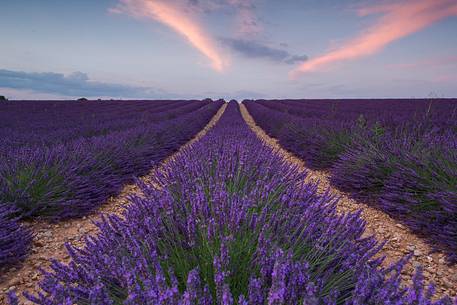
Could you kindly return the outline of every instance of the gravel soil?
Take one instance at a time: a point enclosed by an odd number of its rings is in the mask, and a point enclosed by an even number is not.
[[[430,246],[422,239],[413,233],[406,227],[396,221],[382,211],[375,209],[364,203],[351,199],[349,195],[336,189],[330,185],[329,179],[329,175],[320,171],[316,171],[308,169],[302,160],[296,157],[281,147],[276,139],[270,137],[257,125],[245,106],[241,104],[241,112],[246,122],[258,137],[284,157],[289,162],[308,172],[308,176],[307,180],[319,183],[319,191],[324,192],[328,190],[340,198],[337,209],[341,213],[355,212],[361,210],[361,216],[367,223],[365,235],[373,235],[380,241],[386,241],[386,244],[379,254],[386,257],[384,265],[389,265],[412,252],[412,257],[406,266],[402,273],[404,282],[410,283],[414,271],[418,266],[422,266],[425,280],[436,284],[436,296],[439,297],[446,295],[453,297],[457,297],[457,265],[447,265],[445,259],[444,253],[437,252],[433,252]]]
[[[107,202],[91,215],[54,224],[47,223],[39,220],[25,223],[34,232],[34,238],[31,251],[25,261],[20,265],[10,268],[0,269],[0,304],[7,304],[6,295],[9,290],[16,290],[20,298],[21,304],[34,304],[23,297],[22,292],[26,291],[33,294],[38,291],[38,286],[41,276],[39,269],[48,270],[52,258],[64,262],[69,262],[69,257],[65,247],[65,242],[80,247],[84,247],[84,239],[89,235],[95,235],[99,232],[94,222],[100,221],[102,215],[112,214],[121,215],[128,204],[128,197],[141,191],[135,184],[126,185],[118,196],[110,198]],[[169,157],[160,164],[163,166],[178,155],[182,150],[200,139],[215,125],[222,115],[227,105],[225,103],[206,126],[191,140],[181,147],[179,151]],[[149,174],[139,179],[147,181],[150,176],[156,170],[152,170]]]

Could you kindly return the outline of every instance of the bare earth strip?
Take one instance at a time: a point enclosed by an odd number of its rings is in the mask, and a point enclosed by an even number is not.
[[[409,262],[402,273],[403,279],[407,282],[411,282],[411,278],[417,266],[422,265],[424,272],[424,276],[427,282],[434,282],[436,285],[436,292],[438,297],[448,295],[453,297],[457,296],[457,265],[449,266],[445,263],[445,255],[442,253],[432,253],[431,247],[426,244],[424,240],[414,234],[383,212],[375,209],[362,202],[358,202],[350,198],[348,194],[339,191],[330,185],[328,175],[319,171],[314,171],[307,168],[302,160],[296,157],[281,147],[276,139],[270,137],[258,126],[243,104],[241,104],[241,112],[244,119],[257,136],[261,139],[268,145],[273,148],[289,162],[294,164],[307,171],[309,181],[318,181],[321,193],[328,190],[340,198],[337,209],[340,213],[349,212],[362,211],[362,217],[367,223],[366,235],[374,235],[378,240],[388,242],[379,254],[386,257],[384,264],[387,265],[397,261],[406,254],[413,253],[413,257]]]
[[[53,224],[37,221],[32,222],[28,224],[34,232],[35,236],[31,252],[24,263],[21,266],[7,270],[0,270],[0,304],[7,304],[6,298],[6,294],[10,289],[15,289],[20,296],[21,304],[34,304],[22,297],[22,292],[26,291],[32,293],[37,291],[41,275],[38,268],[48,269],[51,259],[55,259],[63,262],[69,262],[69,257],[64,245],[67,243],[80,247],[84,245],[84,238],[89,235],[97,235],[98,229],[93,223],[100,220],[102,215],[113,214],[120,215],[127,205],[129,196],[140,193],[139,187],[134,184],[130,184],[125,186],[122,191],[118,196],[110,198],[107,203],[103,205],[96,211],[92,215],[78,219],[69,220],[61,223]],[[227,104],[224,104],[206,126],[195,137],[180,148],[178,152],[169,157],[160,164],[163,166],[178,155],[182,150],[202,138],[218,121],[224,112]],[[149,174],[141,178],[143,181],[147,181],[151,174],[155,172],[153,169]]]

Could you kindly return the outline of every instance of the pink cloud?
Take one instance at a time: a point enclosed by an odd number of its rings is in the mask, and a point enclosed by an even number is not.
[[[303,63],[290,73],[291,78],[295,78],[304,73],[311,72],[338,62],[354,59],[374,54],[396,40],[421,30],[444,18],[457,15],[457,2],[454,0],[409,0],[394,3],[390,3],[372,6],[364,7],[358,10],[358,15],[363,16],[374,14],[383,14],[375,24],[356,37],[348,41],[339,47],[313,59]]]
[[[186,39],[189,43],[210,60],[214,69],[221,72],[225,67],[226,63],[217,47],[215,42],[205,30],[195,19],[195,14],[197,7],[187,5],[183,1],[161,0],[120,0],[120,3],[109,12],[118,13],[126,13],[138,18],[149,18],[165,24]]]

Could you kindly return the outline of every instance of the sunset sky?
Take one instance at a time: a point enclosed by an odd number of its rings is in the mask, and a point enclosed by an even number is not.
[[[0,11],[0,94],[13,99],[62,99],[78,97],[105,98],[146,98],[150,99],[173,98],[324,98],[362,97],[457,97],[457,0],[372,1],[308,0],[45,0],[36,1],[16,0],[1,2]]]

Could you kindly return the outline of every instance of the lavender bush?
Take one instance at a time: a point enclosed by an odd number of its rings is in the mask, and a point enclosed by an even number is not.
[[[12,265],[24,259],[30,247],[32,236],[30,231],[19,224],[17,219],[13,218],[14,209],[5,205],[0,205],[0,269],[8,265]]]
[[[432,302],[433,289],[424,290],[420,270],[416,276],[412,287],[400,288],[400,272],[406,259],[387,269],[380,268],[381,259],[373,258],[381,246],[373,237],[361,238],[365,225],[357,213],[339,216],[335,210],[335,198],[327,194],[318,194],[316,185],[302,183],[306,174],[284,162],[278,155],[260,141],[242,120],[237,103],[232,101],[218,124],[204,138],[187,149],[164,168],[157,169],[155,178],[147,184],[139,182],[142,193],[131,197],[131,204],[122,217],[111,216],[98,224],[101,232],[97,237],[87,237],[85,249],[68,248],[72,261],[68,266],[54,261],[51,272],[45,273],[41,294],[27,297],[38,304],[238,304],[452,304],[449,299]]]
[[[414,231],[421,233],[437,247],[447,251],[450,262],[457,262],[457,154],[456,137],[445,139],[445,143],[440,145],[436,142],[420,151],[403,156],[395,171],[385,183],[384,191],[381,195],[380,200],[381,207],[392,215],[399,217]]]

